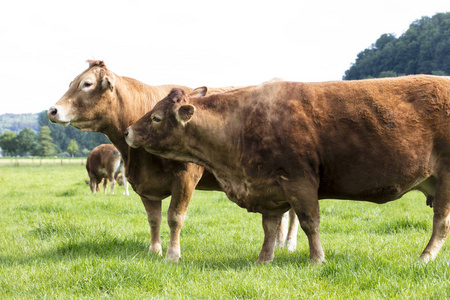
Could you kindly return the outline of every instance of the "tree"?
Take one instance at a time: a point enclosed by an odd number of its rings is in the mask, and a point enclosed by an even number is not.
[[[78,151],[78,147],[77,142],[73,139],[71,139],[67,148],[67,150],[72,156],[72,158],[77,151]]]
[[[404,34],[397,38],[391,34],[384,34],[369,48],[364,50],[358,54],[355,62],[345,73],[343,80],[360,79],[415,74],[425,74],[450,75],[450,13],[439,13],[431,17],[425,17],[412,23]]]
[[[47,126],[42,126],[40,130],[40,131],[36,137],[38,145],[36,151],[36,155],[41,156],[53,156],[57,154],[56,147],[53,143],[52,140],[53,140],[51,136],[50,137],[51,132],[49,127]]]
[[[83,155],[87,157],[90,153],[91,151],[89,149],[85,148],[81,151]]]
[[[17,136],[14,132],[10,131],[7,131],[0,135],[0,146],[7,155],[12,156],[17,154]]]
[[[36,147],[35,137],[35,133],[32,129],[26,128],[22,130],[18,134],[17,138],[17,142],[18,154],[22,156],[26,155],[33,152]]]

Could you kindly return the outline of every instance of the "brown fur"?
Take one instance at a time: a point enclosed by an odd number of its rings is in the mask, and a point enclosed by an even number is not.
[[[325,261],[319,237],[319,199],[329,198],[359,200],[381,203],[398,199],[407,192],[414,189],[422,191],[434,208],[433,234],[421,257],[426,262],[437,255],[450,230],[450,116],[450,79],[423,75],[391,79],[314,83],[270,82],[262,85],[198,98],[189,98],[180,91],[174,89],[171,94],[181,95],[182,101],[174,101],[167,96],[140,120],[128,129],[130,146],[143,147],[149,152],[173,159],[198,163],[212,171],[231,200],[249,211],[263,213],[263,225],[266,236],[258,262],[266,262],[272,260],[274,237],[270,224],[274,224],[283,212],[293,207],[309,240],[311,260],[317,262]],[[187,124],[178,123],[180,107],[193,106],[197,110]],[[163,120],[157,123],[149,121],[155,114]]]
[[[111,183],[111,193],[114,194],[114,185],[116,181],[120,184],[122,177],[126,184],[126,178],[120,176],[123,169],[123,162],[119,152],[112,144],[103,144],[94,148],[89,155],[86,162],[86,168],[90,179],[89,184],[93,193],[99,192],[99,186],[103,179],[104,192],[106,195],[106,190],[108,179]]]

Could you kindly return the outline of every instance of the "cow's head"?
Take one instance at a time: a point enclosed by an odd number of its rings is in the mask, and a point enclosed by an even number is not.
[[[70,84],[68,90],[58,102],[48,110],[48,116],[51,122],[67,126],[69,124],[81,130],[88,131],[100,131],[102,126],[106,126],[101,121],[101,119],[111,107],[111,100],[115,97],[112,97],[115,85],[115,77],[113,73],[107,69],[103,61],[89,61],[89,68],[75,78]]]
[[[126,142],[133,148],[143,147],[148,152],[168,158],[176,159],[178,154],[182,154],[185,141],[185,131],[196,110],[195,106],[189,104],[189,98],[182,89],[173,88],[169,95],[155,105],[153,109],[131,126],[125,131]],[[205,86],[194,90],[189,96],[204,96],[207,90]]]

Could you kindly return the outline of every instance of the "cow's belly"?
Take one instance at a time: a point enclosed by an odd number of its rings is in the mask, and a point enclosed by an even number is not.
[[[358,172],[352,172],[350,168],[340,172],[336,172],[334,176],[325,176],[321,178],[321,183],[319,189],[319,198],[358,200],[382,203],[398,199],[403,196],[406,192],[416,188],[419,184],[431,176],[432,171],[424,166],[419,165],[408,173],[401,169],[389,168],[381,168],[376,170],[362,167]]]
[[[252,212],[276,214],[283,213],[289,210],[290,206],[286,200],[282,189],[276,181],[259,179],[225,179],[218,179],[219,183],[229,199],[241,207],[247,209],[247,211]]]
[[[137,173],[139,174],[132,173],[127,179],[130,184],[135,192],[141,197],[148,200],[153,201],[160,201],[170,196],[171,194],[171,184],[172,180],[166,176],[159,176],[151,174],[145,174]]]

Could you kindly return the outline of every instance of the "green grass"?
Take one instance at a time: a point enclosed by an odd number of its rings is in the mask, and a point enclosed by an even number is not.
[[[383,205],[359,202],[328,200],[321,202],[321,238],[327,260],[326,265],[309,266],[306,236],[300,229],[298,237],[298,250],[292,254],[280,248],[276,250],[274,262],[267,265],[255,265],[263,238],[261,215],[248,213],[231,202],[221,193],[196,191],[190,205],[182,236],[182,261],[177,264],[170,263],[148,252],[150,234],[144,207],[135,193],[128,197],[122,195],[123,187],[118,187],[116,195],[93,195],[83,180],[88,178],[84,166],[80,163],[62,165],[55,163],[16,166],[7,164],[0,166],[0,299],[87,299],[98,298],[127,299],[377,299],[442,299],[450,297],[449,250],[448,243],[444,246],[436,260],[426,265],[419,262],[418,257],[428,241],[431,233],[432,210],[425,205],[425,197],[415,192],[409,193],[401,200]],[[169,238],[168,225],[164,222],[162,228],[162,242],[165,251]],[[167,199],[164,203],[164,219],[168,205]]]

